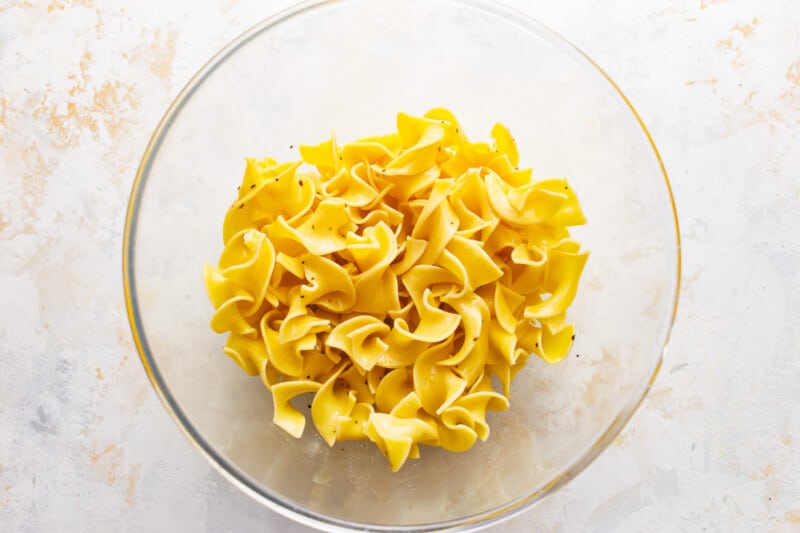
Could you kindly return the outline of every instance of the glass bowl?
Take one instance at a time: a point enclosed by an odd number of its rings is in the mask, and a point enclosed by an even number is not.
[[[581,52],[552,31],[518,13],[484,0],[350,0],[306,2],[259,24],[227,46],[195,76],[170,107],[151,139],[134,183],[126,221],[123,264],[128,314],[143,364],[163,404],[194,445],[226,478],[258,501],[305,524],[332,529],[475,529],[530,506],[572,479],[614,439],[640,403],[658,371],[676,309],[680,272],[680,252],[676,215],[665,170],[644,124],[611,79]],[[297,158],[297,144],[325,141],[333,127],[343,141],[393,130],[397,111],[420,114],[436,106],[450,107],[472,139],[487,140],[493,122],[504,122],[516,136],[523,165],[533,167],[535,177],[566,176],[576,190],[589,222],[572,233],[591,254],[569,317],[577,326],[577,339],[569,356],[559,365],[548,365],[534,356],[512,384],[510,409],[490,416],[491,437],[463,454],[423,447],[421,459],[409,461],[398,473],[391,473],[383,456],[373,447],[351,442],[327,447],[310,424],[299,441],[272,425],[272,400],[258,378],[247,377],[222,351],[224,337],[209,330],[212,309],[203,287],[202,264],[215,263],[222,248],[221,225],[243,173],[244,157]]]

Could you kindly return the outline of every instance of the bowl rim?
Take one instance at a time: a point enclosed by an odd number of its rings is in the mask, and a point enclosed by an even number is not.
[[[212,57],[188,82],[171,103],[149,140],[136,173],[127,207],[124,229],[122,257],[123,288],[127,315],[137,352],[149,379],[163,406],[191,443],[213,468],[240,490],[263,505],[288,518],[311,527],[343,532],[356,530],[393,531],[399,527],[406,531],[429,531],[433,529],[472,531],[498,523],[524,511],[573,479],[594,461],[622,430],[643,401],[660,371],[677,313],[682,274],[681,241],[676,205],[666,168],[653,139],[637,110],[613,79],[589,56],[561,35],[528,15],[493,0],[440,0],[470,7],[516,24],[529,32],[538,32],[549,36],[577,58],[584,60],[595,69],[621,99],[640,127],[655,156],[663,177],[672,211],[675,233],[676,255],[675,283],[671,314],[664,333],[664,340],[651,376],[592,445],[571,465],[537,491],[485,512],[437,523],[391,526],[345,520],[319,514],[291,503],[262,489],[257,483],[209,444],[191,423],[170,391],[151,355],[139,311],[133,267],[135,234],[143,188],[150,173],[152,163],[175,118],[195,91],[226,59],[252,40],[271,28],[293,18],[323,6],[348,3],[353,0],[304,0],[263,20],[237,36]]]

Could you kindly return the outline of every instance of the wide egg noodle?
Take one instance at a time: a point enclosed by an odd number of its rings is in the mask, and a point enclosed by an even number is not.
[[[586,222],[575,192],[564,177],[538,179],[530,168],[520,168],[520,155],[513,134],[500,123],[491,128],[490,142],[472,142],[450,110],[436,107],[420,117],[399,112],[395,133],[365,138],[339,146],[335,135],[319,144],[299,146],[300,160],[281,163],[271,158],[247,159],[239,191],[223,222],[223,249],[217,266],[205,265],[203,277],[214,310],[212,330],[228,335],[223,351],[250,375],[259,376],[274,398],[274,424],[298,439],[304,432],[307,417],[291,403],[301,395],[313,395],[309,414],[318,434],[331,446],[342,440],[370,440],[386,456],[393,471],[420,455],[420,444],[462,453],[490,435],[486,412],[508,409],[510,384],[532,353],[548,363],[557,363],[570,352],[576,329],[566,318],[589,254],[569,235],[569,228]]]

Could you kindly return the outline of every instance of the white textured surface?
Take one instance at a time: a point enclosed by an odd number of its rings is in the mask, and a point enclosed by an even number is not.
[[[220,47],[250,25],[291,2],[247,0],[145,2],[0,0],[0,343],[0,531],[306,531],[246,498],[211,470],[165,414],[137,359],[124,313],[120,257],[125,204],[140,155],[161,114],[186,81]],[[800,182],[800,7],[796,0],[743,1],[683,0],[587,2],[583,0],[524,2],[513,3],[573,41],[607,70],[637,106],[661,151],[671,177],[682,225],[684,268],[682,299],[671,346],[650,396],[611,447],[573,483],[507,524],[519,531],[800,530]]]

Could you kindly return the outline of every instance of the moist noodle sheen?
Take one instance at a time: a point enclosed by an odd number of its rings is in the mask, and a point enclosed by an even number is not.
[[[491,143],[471,142],[450,111],[438,107],[419,117],[399,113],[396,133],[339,145],[334,137],[316,146],[299,146],[301,161],[280,163],[272,159],[248,159],[237,199],[227,212],[223,226],[224,249],[216,267],[205,265],[204,280],[215,311],[210,323],[213,331],[229,334],[223,351],[249,374],[259,375],[274,399],[274,423],[296,438],[302,436],[307,418],[291,404],[296,395],[314,394],[309,413],[318,432],[329,445],[346,440],[371,440],[387,457],[393,471],[420,455],[419,443],[462,452],[490,435],[485,412],[509,407],[509,384],[532,352],[548,363],[557,363],[570,351],[575,328],[565,320],[588,255],[569,235],[568,227],[586,223],[575,193],[564,178],[533,179],[532,169],[520,169],[516,144],[508,129],[498,123],[491,131]],[[491,386],[495,375],[501,391]]]

